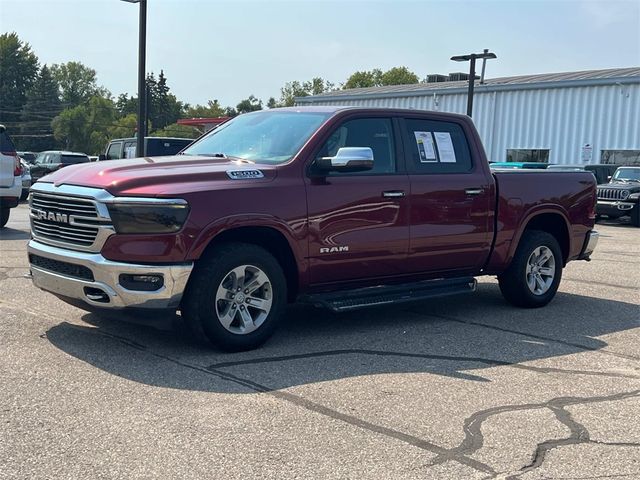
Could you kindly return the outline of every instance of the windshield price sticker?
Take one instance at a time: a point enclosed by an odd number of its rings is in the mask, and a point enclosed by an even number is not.
[[[456,157],[454,148],[451,136],[449,132],[434,132],[435,139],[440,157],[440,162],[445,163],[456,163]]]
[[[437,162],[436,154],[434,146],[433,139],[431,132],[415,131],[414,133],[416,140],[421,163]]]

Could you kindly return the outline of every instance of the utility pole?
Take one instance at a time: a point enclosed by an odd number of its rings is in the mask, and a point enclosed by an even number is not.
[[[472,118],[474,88],[475,84],[475,71],[476,59],[483,59],[482,80],[484,79],[484,72],[486,59],[494,59],[498,57],[495,54],[490,52],[487,48],[482,53],[476,54],[474,53],[466,55],[455,56],[451,57],[451,60],[460,62],[465,61],[470,61],[469,81],[467,105],[467,115]]]
[[[145,155],[144,144],[146,133],[146,76],[145,70],[146,52],[146,22],[147,0],[121,0],[130,3],[139,3],[139,40],[138,63],[138,104],[137,127],[137,138],[136,157],[142,157]]]

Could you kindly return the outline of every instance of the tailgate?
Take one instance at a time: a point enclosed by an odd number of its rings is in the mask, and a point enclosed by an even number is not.
[[[0,156],[0,187],[9,187],[13,185],[14,181],[15,157],[9,156],[2,153]]]

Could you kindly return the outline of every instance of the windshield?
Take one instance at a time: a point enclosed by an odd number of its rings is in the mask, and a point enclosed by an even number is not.
[[[640,168],[618,168],[613,176],[613,180],[624,181],[624,180],[629,181],[633,181],[640,182]]]
[[[288,111],[264,111],[241,115],[224,124],[186,149],[182,153],[186,155],[218,155],[223,154],[229,157],[235,157],[259,163],[279,164],[290,160],[310,137],[331,114],[327,113]]]

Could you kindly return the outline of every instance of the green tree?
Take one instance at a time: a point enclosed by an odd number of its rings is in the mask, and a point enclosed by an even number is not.
[[[153,73],[148,74],[146,80],[148,96],[148,110],[147,114],[152,124],[161,129],[170,124],[175,123],[182,113],[183,109],[183,104],[170,92],[164,72],[161,70],[157,80]]]
[[[287,82],[281,89],[281,97],[277,106],[286,107],[295,105],[295,98],[312,95],[316,95],[333,90],[336,86],[331,82],[325,80],[320,77],[316,77],[311,80],[302,82],[298,81]]]
[[[117,138],[125,138],[132,137],[135,135],[137,127],[137,113],[131,113],[114,121],[114,125],[108,128],[107,132],[110,139]]]
[[[194,106],[186,105],[184,111],[183,116],[186,118],[214,118],[224,116],[226,115],[226,111],[224,107],[222,107],[217,99],[207,101],[207,106],[203,105],[196,105]]]
[[[407,69],[409,68],[402,66],[404,67],[395,67],[390,69],[382,74],[380,79],[383,86],[392,85],[401,85],[414,84],[419,82],[419,77],[414,73]]]
[[[253,95],[250,95],[248,98],[243,100],[237,104],[236,109],[237,113],[240,114],[246,113],[259,110],[262,110],[262,101],[258,99]]]
[[[54,148],[55,144],[50,120],[61,112],[58,85],[48,68],[45,64],[41,69],[36,79],[26,94],[26,102],[22,110],[21,119],[21,133],[25,136],[21,140],[21,147],[29,150],[40,151]]]
[[[137,114],[137,108],[138,106],[137,97],[129,96],[124,92],[117,97],[116,102],[116,108],[120,116],[126,116],[130,114]]]
[[[266,105],[268,109],[278,108],[278,104],[275,98],[274,97],[270,97]]]
[[[382,85],[381,78],[383,74],[380,69],[374,69],[370,71],[357,71],[352,74],[347,80],[343,86],[343,89],[362,88],[373,87]]]
[[[408,67],[394,67],[384,72],[379,69],[374,69],[370,71],[358,71],[352,74],[343,85],[343,89],[360,88],[374,87],[392,85],[414,84],[419,82],[418,76],[407,68]]]
[[[38,72],[38,59],[28,43],[22,42],[14,31],[0,35],[0,115],[5,123],[19,121],[21,113],[27,99],[27,92],[35,80]]]
[[[63,111],[52,122],[55,139],[64,143],[65,148],[90,154],[95,154],[102,151],[109,138],[110,129],[118,125],[116,107],[111,99],[95,95],[83,104]]]
[[[98,86],[97,82],[96,71],[86,66],[80,62],[72,61],[65,63],[52,65],[51,69],[54,76],[60,87],[62,104],[69,109],[87,101],[96,94],[105,97],[109,97],[110,93],[105,89]]]

